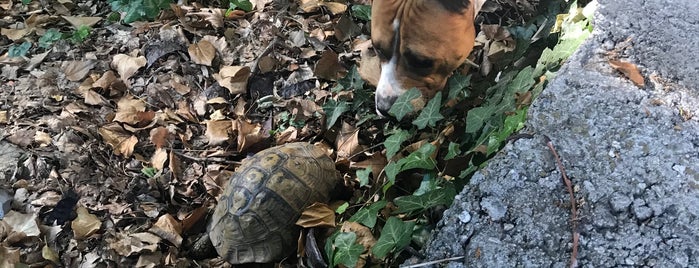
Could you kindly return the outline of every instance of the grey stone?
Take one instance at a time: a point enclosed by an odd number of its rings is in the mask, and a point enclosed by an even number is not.
[[[545,145],[543,134],[549,136],[576,187],[576,200],[582,200],[576,220],[580,237],[577,267],[699,267],[699,130],[699,62],[694,56],[699,49],[699,17],[696,13],[696,0],[641,0],[619,1],[603,0],[595,18],[595,32],[566,63],[530,108],[524,132],[534,134],[532,139],[520,139],[508,145],[479,172],[472,179],[445,214],[425,249],[426,261],[463,255],[467,258],[446,264],[447,267],[566,267],[571,251],[572,231],[569,198],[550,152]],[[620,58],[638,65],[648,84],[643,88],[638,88],[608,65],[608,52],[615,48]],[[463,211],[468,211],[471,218],[466,224],[458,219]],[[696,115],[688,119],[682,118],[680,109]],[[469,237],[456,246],[453,238],[464,236]],[[506,231],[503,224],[512,224],[517,227]],[[493,220],[507,221],[502,224],[493,224]]]

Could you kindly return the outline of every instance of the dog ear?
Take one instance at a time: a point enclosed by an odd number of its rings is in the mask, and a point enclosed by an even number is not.
[[[460,13],[467,9],[468,9],[471,4],[471,0],[437,0],[444,8],[450,11]]]

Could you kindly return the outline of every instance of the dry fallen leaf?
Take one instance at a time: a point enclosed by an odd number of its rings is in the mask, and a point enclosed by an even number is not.
[[[168,144],[168,139],[169,133],[167,128],[163,127],[159,127],[152,129],[150,132],[150,141],[155,145],[156,149],[158,149],[163,147]]]
[[[316,63],[316,67],[315,65],[314,72],[317,77],[327,80],[335,81],[346,69],[340,63],[338,59],[338,54],[331,50],[325,50],[322,55],[320,59]]]
[[[347,221],[342,223],[341,232],[353,232],[357,234],[357,238],[356,242],[361,245],[366,249],[371,249],[376,242],[376,240],[372,234],[369,228],[361,224],[355,222]]]
[[[144,56],[134,57],[124,54],[118,54],[114,56],[111,65],[113,69],[116,69],[119,74],[122,80],[126,81],[136,73],[140,68],[144,67],[147,63],[147,59]]]
[[[97,61],[88,60],[86,61],[67,61],[62,64],[62,69],[68,79],[69,80],[74,82],[79,81],[85,78],[90,71],[97,65]]]
[[[245,66],[223,66],[218,74],[214,74],[214,78],[218,81],[220,85],[228,89],[231,94],[241,94],[246,92],[247,84],[248,79],[251,73],[250,67]]]
[[[359,129],[347,123],[343,122],[342,127],[338,136],[336,140],[337,156],[338,160],[344,159],[348,159],[355,154],[359,152],[363,149],[359,142]]]
[[[234,123],[237,132],[238,152],[244,152],[250,147],[268,138],[269,136],[269,132],[264,130],[260,124],[250,123],[239,117]]]
[[[210,42],[205,40],[202,40],[195,44],[191,44],[188,48],[188,52],[191,58],[195,63],[208,66],[212,66],[211,65],[216,55],[216,50],[214,46]]]
[[[79,206],[76,210],[77,215],[76,219],[71,222],[71,227],[73,231],[75,239],[82,240],[80,239],[86,238],[97,232],[101,226],[101,221],[94,215],[89,213],[85,207]]]
[[[22,233],[28,237],[34,237],[40,235],[40,230],[36,222],[36,214],[25,214],[17,212],[11,210],[4,216],[3,221],[11,227],[14,232],[18,232]]]
[[[146,111],[146,105],[144,101],[137,99],[132,96],[128,95],[120,99],[117,104],[117,111],[115,115],[114,121],[121,122],[136,126],[137,125],[145,125],[151,122],[155,115],[153,111]]]
[[[147,232],[136,233],[127,235],[122,233],[117,233],[117,237],[110,243],[110,247],[116,251],[119,255],[126,256],[130,256],[137,253],[146,253],[155,252],[158,248],[158,244],[161,240],[161,238],[154,234]]]
[[[224,143],[228,141],[229,135],[232,131],[233,123],[231,120],[210,120],[206,122],[206,132],[205,134],[207,138],[209,145],[219,145]]]
[[[16,265],[20,263],[20,249],[18,248],[9,248],[4,245],[5,244],[0,244],[0,267],[16,267]]]
[[[182,240],[182,236],[181,238],[182,230],[182,224],[169,214],[164,214],[158,218],[157,222],[151,227],[149,231],[153,233],[170,242],[177,247],[181,246]]]
[[[47,260],[49,260],[57,264],[59,263],[59,258],[57,253],[47,245],[44,245],[42,249],[42,257]]]
[[[609,63],[612,67],[621,72],[637,86],[640,87],[645,87],[645,81],[638,68],[635,64],[629,62],[617,60],[609,60]]]
[[[325,1],[321,0],[300,0],[300,7],[304,12],[309,13],[318,11],[321,7],[325,7],[333,14],[340,14],[345,12],[347,8],[347,5],[342,3]]]
[[[0,124],[7,124],[8,122],[8,120],[7,111],[0,111]]]
[[[62,18],[69,22],[73,27],[77,29],[81,26],[86,26],[91,27],[98,23],[103,18],[99,17],[87,17],[67,16],[62,16]]]
[[[296,222],[296,225],[306,228],[316,227],[320,227],[331,228],[335,227],[335,212],[326,204],[317,202],[304,209],[300,217]]]
[[[167,161],[168,157],[168,153],[166,149],[162,148],[158,148],[154,153],[151,158],[150,162],[153,167],[154,168],[158,170],[163,170],[165,162]]]
[[[133,135],[125,130],[119,124],[115,122],[104,126],[99,128],[99,132],[102,137],[106,143],[110,145],[114,151],[115,155],[121,155],[125,157],[131,156],[138,141],[137,137]]]

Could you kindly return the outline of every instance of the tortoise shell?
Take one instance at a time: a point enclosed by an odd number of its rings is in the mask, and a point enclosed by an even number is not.
[[[231,264],[254,263],[267,263],[281,260],[296,248],[299,229],[295,224],[303,209],[314,202],[327,202],[339,178],[333,160],[324,153],[322,149],[308,143],[290,143],[266,149],[243,161],[230,180],[215,209],[209,229],[209,234],[211,241],[219,255]]]

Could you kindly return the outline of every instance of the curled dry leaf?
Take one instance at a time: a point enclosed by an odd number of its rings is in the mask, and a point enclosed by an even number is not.
[[[268,138],[269,136],[269,132],[264,130],[260,124],[250,123],[243,119],[240,118],[234,121],[235,126],[234,127],[237,132],[238,151],[243,152],[252,146]]]
[[[147,112],[145,102],[132,96],[128,95],[120,99],[117,104],[117,110],[115,116],[114,121],[126,123],[132,125],[139,125],[150,122],[154,117],[154,111]]]
[[[195,44],[191,44],[188,48],[188,52],[193,61],[198,64],[209,66],[211,66],[214,59],[216,55],[216,50],[214,46],[210,42],[205,40],[202,40]]]
[[[318,227],[323,227],[330,228],[335,227],[335,213],[327,204],[321,203],[316,202],[311,205],[305,209],[302,213],[300,217],[295,224],[305,228]]]
[[[322,7],[326,8],[334,15],[343,13],[347,10],[347,5],[342,3],[336,2],[332,2],[321,0],[300,0],[300,7],[304,12],[309,13],[318,11]]]
[[[232,131],[233,123],[231,120],[210,120],[206,122],[206,126],[207,126],[205,135],[206,135],[209,145],[219,145],[224,143],[228,141],[229,135]]]
[[[133,135],[125,130],[119,124],[115,122],[104,126],[99,128],[99,132],[105,142],[111,146],[114,151],[115,155],[121,155],[125,157],[131,156],[138,141],[137,137]]]
[[[119,255],[126,256],[130,256],[137,253],[150,253],[155,252],[158,248],[158,244],[161,240],[161,238],[154,234],[147,232],[140,232],[142,233],[137,233],[126,235],[122,233],[117,233],[117,237],[114,241],[110,243],[110,247],[116,251]]]
[[[0,111],[0,124],[7,124],[8,122],[8,118],[7,111]]]
[[[100,17],[87,17],[67,16],[62,16],[62,18],[69,22],[73,27],[77,29],[81,26],[86,26],[91,27],[98,23],[102,18]]]
[[[610,65],[615,69],[621,72],[637,86],[640,87],[645,87],[645,81],[638,68],[635,64],[629,62],[617,60],[609,60]]]
[[[18,232],[22,233],[28,237],[34,237],[40,235],[40,230],[36,222],[36,214],[25,214],[17,212],[11,210],[4,216],[3,221],[9,225],[12,228],[13,232]]]
[[[247,84],[248,79],[251,73],[250,67],[245,66],[225,66],[221,68],[218,74],[214,74],[214,77],[220,85],[228,89],[231,94],[241,94],[246,92]]]
[[[132,77],[140,68],[144,67],[147,63],[147,59],[144,56],[134,57],[124,54],[118,54],[114,56],[111,65],[113,69],[118,70],[116,71],[120,74],[120,78],[125,81]]]
[[[19,248],[15,249],[6,247],[5,245],[1,244],[0,245],[0,267],[16,267],[16,265],[20,263],[20,252]]]
[[[202,206],[196,208],[186,216],[184,218],[182,221],[182,231],[186,232],[187,231],[191,229],[192,227],[201,222],[202,219],[207,215],[208,211],[207,207]]]
[[[90,71],[94,68],[97,62],[92,60],[85,61],[67,61],[62,64],[62,69],[67,79],[74,82],[79,81],[85,78]]]
[[[76,210],[77,218],[71,222],[71,227],[73,231],[75,239],[82,240],[80,239],[86,238],[97,232],[101,226],[101,221],[94,215],[89,213],[85,207],[80,206]]]
[[[149,231],[155,234],[168,241],[177,247],[181,246],[182,240],[182,224],[169,214],[164,214],[158,218],[157,222],[151,227]]]
[[[344,232],[354,232],[357,236],[356,242],[364,247],[365,249],[370,250],[376,242],[376,240],[368,227],[356,222],[347,221],[342,224],[341,231]]]
[[[347,123],[343,122],[341,130],[336,140],[337,156],[338,160],[343,159],[349,160],[349,157],[359,152],[363,149],[359,142],[359,129]]]
[[[158,148],[155,152],[151,158],[151,164],[155,169],[159,170],[163,170],[165,162],[167,161],[168,157],[168,153],[166,149],[162,148]]]

